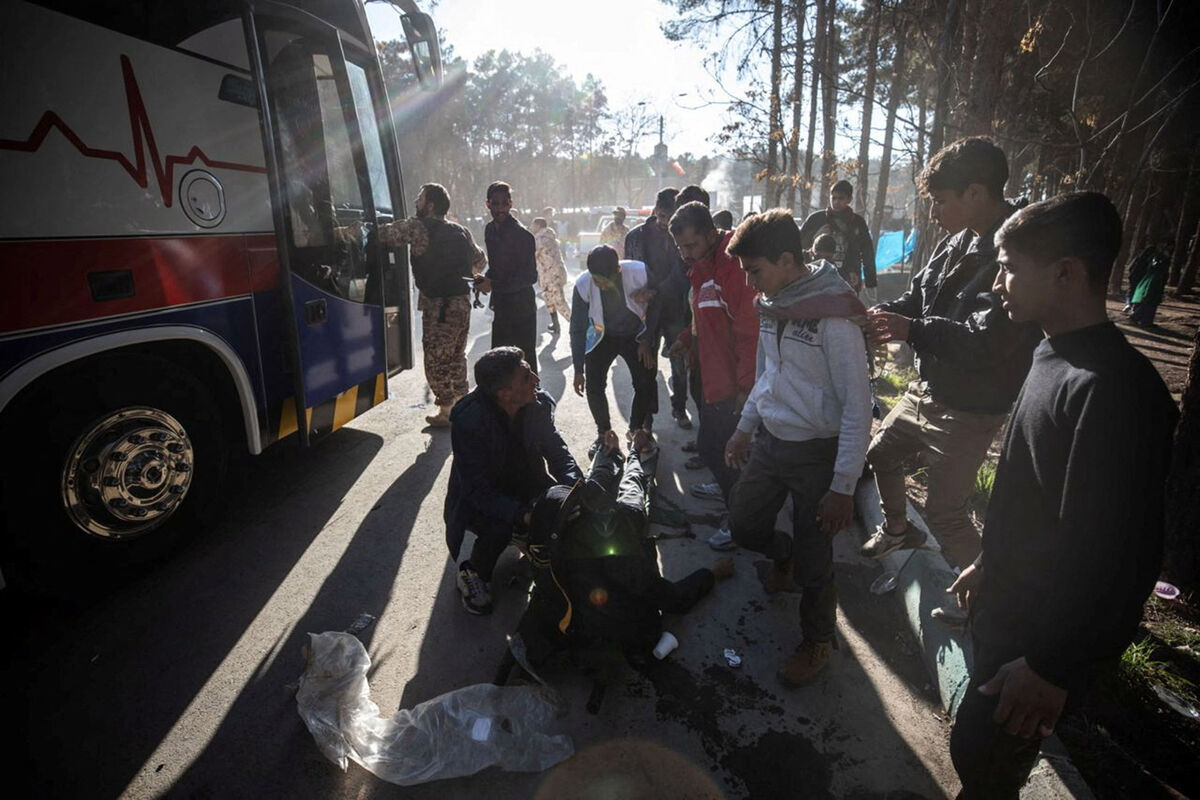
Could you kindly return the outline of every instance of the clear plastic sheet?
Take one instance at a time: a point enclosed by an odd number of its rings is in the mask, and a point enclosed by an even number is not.
[[[544,733],[555,714],[555,705],[540,687],[479,684],[454,690],[389,717],[382,716],[377,705],[371,700],[367,676],[371,658],[357,637],[339,632],[311,634],[311,653],[297,693],[298,711],[322,752],[344,770],[351,759],[383,780],[404,786],[472,774],[492,765],[508,771],[540,772],[574,754],[570,737]]]

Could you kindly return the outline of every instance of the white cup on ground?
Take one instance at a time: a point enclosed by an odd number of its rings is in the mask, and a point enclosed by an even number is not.
[[[661,660],[665,658],[668,654],[678,647],[679,642],[675,636],[668,631],[664,631],[652,652],[655,658]]]

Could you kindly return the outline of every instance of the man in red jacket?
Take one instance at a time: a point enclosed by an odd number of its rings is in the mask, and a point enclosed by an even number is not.
[[[703,485],[694,487],[694,495],[727,501],[739,472],[724,462],[724,446],[737,427],[743,403],[754,385],[759,324],[754,302],[755,292],[748,284],[737,259],[725,253],[733,232],[718,231],[707,206],[698,201],[683,204],[670,219],[669,230],[683,259],[689,266],[695,341],[690,329],[683,330],[672,350],[673,355],[697,346],[701,377],[700,422],[697,440],[698,454],[716,478],[717,488],[711,492],[702,491]],[[731,541],[727,530],[723,529],[709,541],[715,549],[729,549]]]

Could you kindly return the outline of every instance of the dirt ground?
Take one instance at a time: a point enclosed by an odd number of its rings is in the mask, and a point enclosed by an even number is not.
[[[1118,300],[1108,300],[1109,315],[1130,341],[1154,363],[1174,397],[1179,400],[1187,378],[1187,369],[1197,327],[1200,323],[1200,297],[1176,298],[1168,296],[1159,307],[1154,326],[1147,328],[1140,328],[1130,323],[1122,310],[1123,303]]]

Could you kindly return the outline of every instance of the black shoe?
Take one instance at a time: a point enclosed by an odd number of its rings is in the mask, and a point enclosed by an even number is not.
[[[672,415],[679,428],[686,430],[692,429],[693,425],[685,409],[673,410]]]
[[[587,451],[587,458],[589,462],[604,445],[604,435],[600,434],[596,439],[589,447]]]
[[[492,610],[492,601],[487,584],[474,569],[467,567],[459,570],[457,581],[457,586],[460,592],[464,608],[470,613],[476,615],[483,615],[490,614]]]

